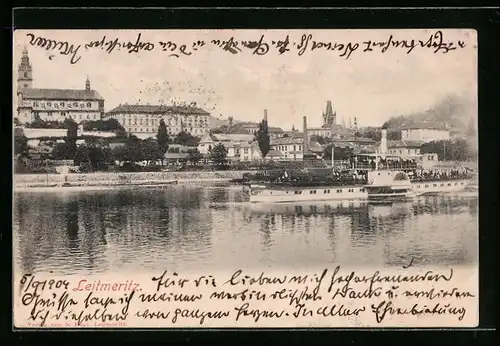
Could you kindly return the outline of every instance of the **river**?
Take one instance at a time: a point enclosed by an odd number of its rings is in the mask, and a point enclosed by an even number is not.
[[[52,273],[60,275],[120,272],[158,272],[163,270],[192,271],[238,268],[263,270],[270,268],[324,267],[333,265],[387,267],[404,265],[413,258],[416,265],[478,265],[478,198],[458,195],[417,198],[407,202],[387,204],[371,204],[364,202],[331,202],[308,204],[250,204],[240,187],[203,187],[173,186],[165,189],[125,190],[93,192],[15,193],[13,209],[14,268],[25,273]]]

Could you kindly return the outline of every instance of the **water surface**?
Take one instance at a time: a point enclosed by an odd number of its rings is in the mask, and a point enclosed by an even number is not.
[[[476,265],[478,254],[478,198],[459,196],[421,197],[412,201],[388,204],[369,204],[365,202],[338,202],[306,204],[249,204],[240,187],[220,187],[216,188],[177,186],[165,189],[157,189],[91,192],[16,193],[14,204],[14,245],[15,267],[26,272],[53,272],[59,274],[69,274],[146,271],[157,272],[165,269],[191,271],[210,270],[240,267],[246,269],[324,267],[333,265],[390,267],[405,264],[413,257],[415,262],[421,265]]]

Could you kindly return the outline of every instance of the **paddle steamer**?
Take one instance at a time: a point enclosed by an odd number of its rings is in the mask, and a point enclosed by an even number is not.
[[[398,165],[401,160],[401,156],[382,154],[364,154],[357,157],[369,158],[371,164],[354,164],[347,173],[338,173],[333,166],[329,175],[322,180],[300,179],[295,179],[292,174],[285,171],[280,179],[272,182],[254,184],[250,184],[247,190],[250,195],[250,202],[257,203],[302,202],[340,200],[383,200],[406,199],[421,195],[429,195],[464,191],[472,181],[471,173],[461,168],[444,172],[435,170],[431,173],[416,166]],[[387,163],[382,166],[380,162]],[[303,173],[307,175],[307,170]]]

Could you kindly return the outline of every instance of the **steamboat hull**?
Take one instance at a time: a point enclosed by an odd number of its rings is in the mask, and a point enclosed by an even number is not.
[[[427,195],[436,195],[446,193],[460,192],[466,190],[471,183],[471,180],[462,179],[464,180],[454,180],[438,181],[416,182],[412,182],[412,187],[414,192],[416,196]]]
[[[250,203],[275,203],[298,202],[326,201],[343,200],[361,200],[367,198],[367,192],[363,186],[322,186],[320,187],[309,187],[305,188],[301,187],[279,188],[252,188],[250,192]]]
[[[405,187],[405,191],[396,191],[402,187],[398,187],[389,193],[377,193],[374,191],[369,192],[370,186],[363,185],[341,186],[295,187],[270,187],[263,185],[253,185],[245,190],[250,194],[250,203],[274,203],[307,202],[350,200],[365,200],[382,201],[405,200],[410,199],[416,196],[429,195],[435,195],[465,191],[471,182],[470,180],[447,180],[444,181],[413,182]]]

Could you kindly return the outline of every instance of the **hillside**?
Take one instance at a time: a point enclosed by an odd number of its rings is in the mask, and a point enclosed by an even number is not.
[[[450,95],[445,98],[424,112],[409,114],[391,118],[382,125],[390,129],[399,129],[406,126],[418,125],[423,123],[446,127],[455,132],[464,134],[474,132],[476,127],[475,122],[477,111],[474,106],[473,102],[457,95]]]

